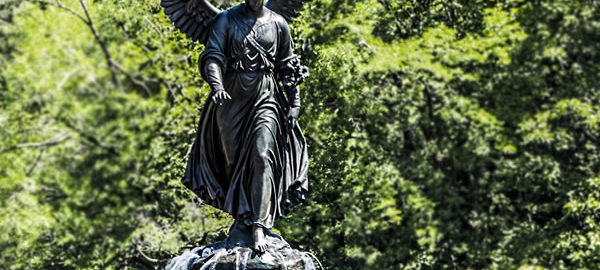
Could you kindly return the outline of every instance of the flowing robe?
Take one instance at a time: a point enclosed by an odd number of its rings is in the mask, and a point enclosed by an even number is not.
[[[223,86],[232,99],[216,106],[211,100],[212,94],[207,100],[200,118],[196,139],[191,150],[185,174],[182,182],[205,202],[230,214],[237,220],[249,225],[257,225],[270,229],[277,218],[284,217],[291,207],[303,200],[308,187],[307,172],[308,161],[305,139],[297,124],[288,126],[286,116],[289,106],[287,98],[278,85],[276,78],[281,78],[288,63],[298,57],[293,52],[293,47],[287,23],[281,16],[267,9],[264,16],[255,21],[245,15],[242,4],[218,14],[213,24],[206,47],[200,57],[199,68],[205,80],[204,67],[209,59],[215,59],[223,71]]]

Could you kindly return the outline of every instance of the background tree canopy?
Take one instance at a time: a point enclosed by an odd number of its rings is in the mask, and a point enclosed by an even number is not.
[[[598,269],[600,258],[600,0],[543,1],[507,0],[502,1],[313,0],[292,27],[297,50],[311,70],[311,76],[302,88],[303,110],[300,121],[309,140],[311,193],[308,201],[275,226],[292,245],[315,253],[329,269]],[[185,249],[223,239],[231,218],[201,203],[179,183],[187,151],[195,135],[196,119],[210,88],[199,76],[196,65],[202,47],[177,32],[163,13],[158,0],[140,1],[94,0],[0,0],[0,254],[0,269],[161,269],[167,260]],[[225,8],[236,1],[216,2]]]

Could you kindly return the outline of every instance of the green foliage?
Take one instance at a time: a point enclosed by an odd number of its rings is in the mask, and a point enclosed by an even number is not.
[[[311,192],[307,203],[296,208],[287,219],[278,222],[275,229],[295,246],[315,253],[329,269],[595,269],[600,265],[600,105],[599,58],[600,8],[595,1],[380,1],[313,0],[292,27],[298,50],[312,71],[302,90],[303,112],[300,120],[309,142]],[[178,33],[163,14],[158,1],[3,1],[0,5],[0,219],[0,269],[160,269],[167,260],[185,249],[223,239],[231,218],[201,203],[179,183],[200,108],[209,90],[197,72],[196,62],[202,47]]]
[[[373,30],[379,36],[388,41],[400,38],[406,38],[423,34],[427,28],[438,25],[442,23],[459,31],[457,36],[462,37],[467,33],[472,32],[479,32],[484,28],[483,21],[483,9],[489,7],[494,7],[499,1],[485,1],[481,0],[473,1],[456,0],[450,1],[429,0],[423,1],[414,1],[384,0],[380,2],[383,7],[376,14],[378,21]]]

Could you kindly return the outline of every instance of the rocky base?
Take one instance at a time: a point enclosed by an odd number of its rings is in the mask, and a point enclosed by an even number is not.
[[[321,270],[323,269],[320,263],[312,254],[293,249],[283,239],[274,237],[268,237],[269,246],[266,252],[259,254],[255,252],[244,243],[239,243],[233,244],[228,241],[219,242],[203,247],[198,247],[170,260],[166,266],[166,270],[269,270],[273,269],[300,270]]]

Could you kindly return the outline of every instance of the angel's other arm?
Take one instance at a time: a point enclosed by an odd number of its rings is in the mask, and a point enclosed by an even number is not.
[[[208,40],[204,50],[200,56],[199,61],[199,69],[203,78],[211,84],[207,71],[215,70],[215,67],[207,68],[207,66],[214,64],[218,66],[220,71],[218,73],[219,79],[227,64],[226,50],[227,46],[227,35],[228,29],[227,10],[218,14],[212,25]]]
[[[226,13],[222,11],[217,17],[212,25],[210,34],[205,49],[201,55],[199,61],[199,68],[203,77],[208,83],[212,91],[212,101],[220,105],[226,100],[231,99],[230,95],[225,90],[223,83],[223,73],[227,64],[226,50],[227,36],[227,29],[228,23]]]
[[[219,65],[216,60],[212,59],[208,59],[206,65],[205,63],[205,68],[204,72],[208,83],[212,91],[212,99],[214,103],[218,105],[222,105],[225,100],[231,99],[231,97],[225,90],[223,84],[223,80],[221,67]]]

